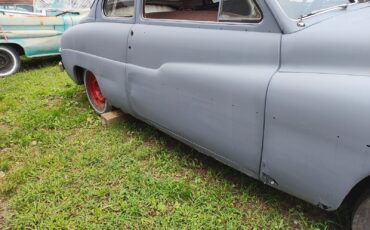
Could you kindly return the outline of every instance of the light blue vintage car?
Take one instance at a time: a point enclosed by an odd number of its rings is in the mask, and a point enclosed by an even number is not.
[[[326,210],[335,210],[344,205],[353,210],[352,229],[370,229],[370,4],[366,1],[330,0],[97,0],[84,23],[70,29],[62,37],[62,64],[76,84],[84,84],[92,107],[99,114],[107,112],[116,107],[152,125],[198,150],[271,186],[295,196]]]
[[[27,13],[15,11],[1,10],[0,8],[0,77],[8,76],[17,72],[21,65],[20,56],[24,55],[28,58],[46,56],[59,55],[60,43],[61,36],[65,30],[74,25],[78,24],[84,15],[77,12],[56,12],[56,15],[52,16],[47,16],[35,13]]]

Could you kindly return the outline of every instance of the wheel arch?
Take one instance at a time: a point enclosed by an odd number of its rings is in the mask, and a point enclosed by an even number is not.
[[[370,175],[369,175],[360,181],[351,189],[342,202],[342,203],[340,206],[340,208],[345,208],[349,206],[352,208],[354,208],[354,206],[365,191],[366,192],[370,187]]]
[[[74,66],[73,69],[73,73],[75,80],[75,82],[79,85],[85,84],[84,83],[84,79],[83,81],[84,75],[84,71],[87,70],[87,69],[80,66]]]
[[[20,44],[16,43],[1,43],[2,44],[0,45],[7,46],[11,47],[17,51],[20,56],[25,55],[25,51],[23,47]]]

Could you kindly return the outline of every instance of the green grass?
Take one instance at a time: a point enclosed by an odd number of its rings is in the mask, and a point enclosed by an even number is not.
[[[133,118],[129,117],[115,127],[103,128],[99,117],[92,112],[82,87],[74,84],[65,73],[59,72],[55,59],[41,61],[47,64],[38,65],[39,60],[27,61],[21,72],[8,78],[0,79],[0,171],[5,172],[5,177],[0,178],[0,211],[0,215],[5,216],[5,221],[0,216],[0,226],[12,229],[26,228],[115,229],[151,229],[155,228],[174,229],[182,228],[189,229],[332,229],[341,228],[341,218],[336,214],[329,214],[295,198],[268,187],[234,170],[198,153],[190,148]]]

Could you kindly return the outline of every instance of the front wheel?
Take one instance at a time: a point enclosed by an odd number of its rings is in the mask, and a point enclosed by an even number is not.
[[[96,113],[101,114],[111,111],[112,111],[112,107],[103,95],[99,85],[95,76],[91,71],[85,71],[84,74],[84,82],[86,93],[87,93],[88,99],[92,107]]]
[[[20,58],[18,52],[13,48],[9,46],[0,46],[0,77],[5,77],[11,75],[15,73],[19,70],[20,66]]]
[[[366,230],[370,229],[370,191],[369,189],[362,197],[359,201],[354,210],[352,222],[352,230]]]

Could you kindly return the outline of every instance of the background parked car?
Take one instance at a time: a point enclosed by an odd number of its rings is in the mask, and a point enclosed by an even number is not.
[[[5,10],[9,10],[27,12],[33,12],[34,10],[33,4],[33,0],[0,0],[0,9]]]
[[[20,56],[24,55],[28,58],[46,56],[59,55],[60,42],[61,36],[65,30],[74,25],[78,24],[83,17],[79,12],[63,12],[56,16],[42,16],[34,14],[32,15],[0,15],[1,26],[0,27],[0,77],[8,76],[17,72],[21,66]]]
[[[3,3],[0,7],[0,77],[8,76],[17,72],[21,66],[20,56],[24,55],[28,58],[47,56],[59,55],[60,42],[61,36],[68,28],[79,23],[89,10],[92,0],[68,1],[69,2],[59,1],[39,0],[34,2],[32,6],[32,13],[26,10],[19,10],[14,4],[12,5],[4,0],[0,0],[0,4]],[[15,0],[15,2],[26,4],[29,0]]]
[[[24,12],[33,12],[33,7],[32,5],[22,4],[8,4],[10,5],[5,4],[1,4],[0,7],[0,9],[4,10],[8,10]]]

